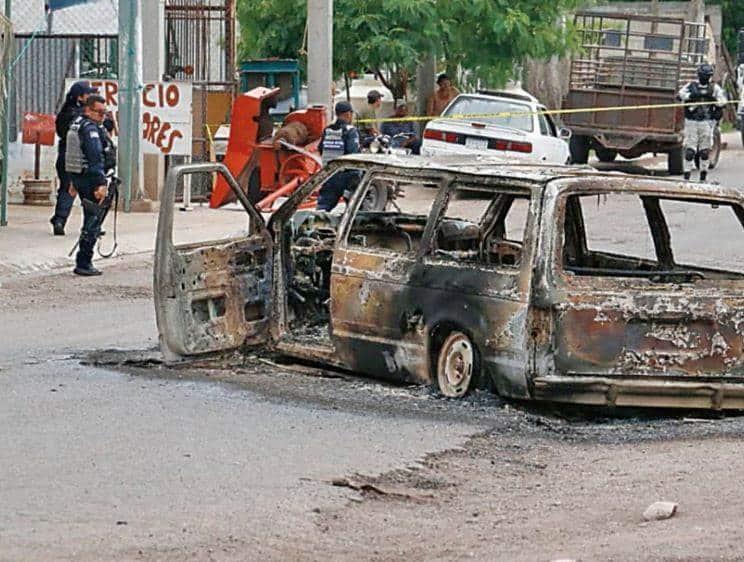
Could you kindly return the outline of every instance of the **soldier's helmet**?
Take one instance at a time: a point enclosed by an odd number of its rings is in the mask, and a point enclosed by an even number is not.
[[[710,81],[713,76],[714,72],[713,66],[707,63],[703,63],[698,67],[697,71],[697,75],[700,82],[704,84]]]

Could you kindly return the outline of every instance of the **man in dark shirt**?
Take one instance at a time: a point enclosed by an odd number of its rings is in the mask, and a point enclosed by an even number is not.
[[[409,148],[413,154],[420,155],[421,141],[417,136],[414,127],[413,121],[395,121],[393,122],[387,121],[382,126],[381,133],[390,137],[393,141],[393,147]],[[406,103],[402,102],[396,107],[394,118],[406,118],[408,115],[408,109]],[[393,139],[396,135],[404,134],[407,138]]]
[[[100,232],[100,225],[96,224],[97,216],[90,208],[91,204],[98,204],[105,198],[108,186],[106,174],[107,169],[112,167],[111,159],[107,163],[107,150],[110,140],[103,126],[106,111],[105,100],[97,95],[91,95],[86,102],[82,116],[73,121],[68,132],[65,168],[75,188],[83,201],[83,221],[74,273],[84,276],[102,275],[100,271],[93,267],[92,260],[95,244]]]
[[[82,114],[83,106],[90,95],[99,92],[86,81],[78,81],[70,88],[63,105],[56,117],[56,131],[59,138],[56,166],[59,184],[54,215],[50,220],[53,227],[54,235],[63,236],[65,233],[64,229],[75,198],[70,193],[70,179],[65,170],[65,161],[67,134],[71,123]]]
[[[351,123],[353,119],[353,109],[350,103],[341,101],[336,104],[335,111],[337,117],[336,121],[324,130],[319,146],[322,159],[324,165],[343,155],[361,152],[359,132]],[[353,190],[359,182],[361,175],[357,170],[344,170],[333,175],[324,183],[320,190],[317,202],[317,209],[330,212],[338,203],[345,191]]]

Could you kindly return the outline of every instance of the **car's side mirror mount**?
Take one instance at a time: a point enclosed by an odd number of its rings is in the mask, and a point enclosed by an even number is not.
[[[564,140],[568,140],[570,139],[572,135],[572,131],[568,128],[562,127],[561,129],[560,127],[558,134],[559,138],[563,139]]]

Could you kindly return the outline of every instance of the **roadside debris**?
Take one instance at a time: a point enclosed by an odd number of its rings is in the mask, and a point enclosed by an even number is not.
[[[678,504],[673,502],[660,501],[652,504],[643,512],[643,519],[646,521],[652,521],[665,520],[673,517],[676,513],[678,508]]]
[[[399,499],[417,501],[422,501],[433,498],[433,495],[419,496],[414,496],[410,494],[386,490],[372,484],[361,482],[356,482],[346,478],[336,478],[330,482],[333,486],[350,488],[363,494],[372,494],[378,496],[383,496],[395,499]]]

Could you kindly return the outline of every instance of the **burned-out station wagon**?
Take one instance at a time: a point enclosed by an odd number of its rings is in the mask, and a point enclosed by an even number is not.
[[[744,198],[740,192],[723,187],[601,172],[586,168],[505,165],[502,161],[473,157],[442,161],[371,155],[339,158],[300,188],[267,220],[253,208],[234,179],[221,164],[183,165],[170,171],[160,212],[155,263],[155,299],[161,346],[168,357],[178,358],[250,346],[265,346],[283,354],[335,365],[371,376],[438,386],[444,396],[459,397],[475,386],[487,386],[506,397],[613,406],[744,408]],[[249,217],[247,233],[217,242],[178,246],[173,243],[174,194],[185,173],[223,173]],[[357,169],[362,181],[338,214],[302,209],[303,204],[332,174]],[[365,201],[384,192],[394,195],[384,211],[369,211]]]

